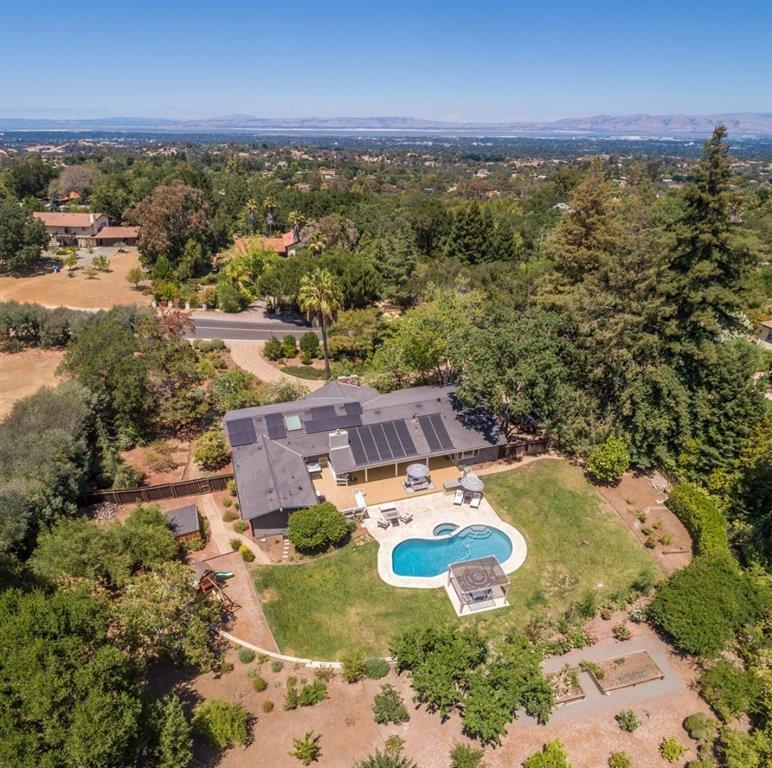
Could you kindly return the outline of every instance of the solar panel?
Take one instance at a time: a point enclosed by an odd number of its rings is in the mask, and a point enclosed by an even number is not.
[[[433,452],[441,449],[441,445],[430,420],[428,416],[423,415],[418,417],[419,423],[431,451]]]
[[[311,407],[311,420],[323,419],[335,417],[336,415],[335,407],[331,405],[325,405],[327,406]]]
[[[342,416],[335,416],[310,420],[304,423],[306,434],[313,434],[326,431],[328,432],[337,429],[344,429],[357,426],[361,426],[362,423],[361,416],[355,415],[346,415]]]
[[[376,462],[380,460],[380,456],[378,452],[372,435],[369,428],[367,426],[363,426],[358,430],[368,462]]]
[[[271,439],[282,439],[287,437],[287,432],[284,422],[284,418],[282,414],[268,414],[265,417],[268,434]]]
[[[439,414],[430,414],[429,418],[443,450],[449,450],[454,448],[453,443],[449,436],[441,417]]]
[[[351,416],[356,415],[360,415],[363,411],[362,404],[359,402],[348,402],[344,404],[344,409],[346,414]]]
[[[384,422],[382,426],[392,454],[395,459],[403,458],[405,453],[398,436],[393,422]]]
[[[381,459],[392,459],[393,455],[388,441],[381,424],[373,424],[369,426],[374,437],[377,449],[380,455]]]
[[[232,447],[240,446],[255,443],[257,438],[253,422],[250,418],[245,418],[226,422],[229,440]]]
[[[362,465],[367,463],[367,459],[359,434],[359,430],[353,430],[349,436],[349,440],[355,463],[358,465]]]
[[[402,420],[393,422],[406,456],[412,456],[417,454],[416,448],[410,435],[406,424],[404,420]]]

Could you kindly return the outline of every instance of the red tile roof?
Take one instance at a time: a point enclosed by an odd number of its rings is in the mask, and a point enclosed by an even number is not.
[[[34,217],[42,221],[45,226],[54,227],[76,227],[89,228],[97,220],[101,218],[106,218],[104,214],[98,213],[80,213],[58,212],[34,212]]]

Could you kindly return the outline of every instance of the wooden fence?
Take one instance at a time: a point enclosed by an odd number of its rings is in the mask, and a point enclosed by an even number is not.
[[[139,502],[151,502],[166,499],[206,494],[215,491],[225,490],[229,480],[233,479],[233,474],[227,474],[200,478],[131,489],[125,489],[98,491],[83,494],[79,499],[79,505],[84,506],[106,502],[111,502],[117,504],[127,504]]]

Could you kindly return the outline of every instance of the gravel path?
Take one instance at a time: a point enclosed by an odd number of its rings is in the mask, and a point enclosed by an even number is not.
[[[224,339],[225,343],[229,347],[232,359],[240,367],[258,377],[261,381],[270,382],[290,381],[294,383],[299,383],[312,391],[317,389],[324,385],[324,380],[307,380],[285,374],[263,357],[262,350],[265,342],[252,340],[232,340]]]

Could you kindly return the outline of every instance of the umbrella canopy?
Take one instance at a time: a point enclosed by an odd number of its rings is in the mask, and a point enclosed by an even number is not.
[[[429,468],[424,464],[410,464],[407,469],[407,474],[412,478],[426,478],[429,474]]]
[[[472,492],[481,492],[484,488],[484,482],[475,474],[470,472],[461,479],[461,486],[466,490]]]

